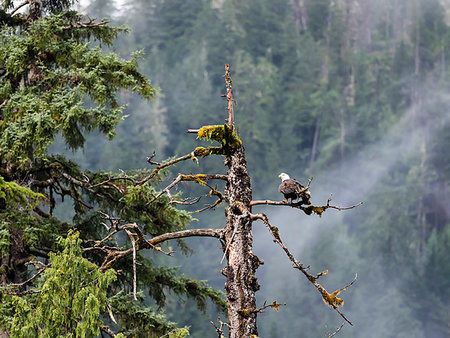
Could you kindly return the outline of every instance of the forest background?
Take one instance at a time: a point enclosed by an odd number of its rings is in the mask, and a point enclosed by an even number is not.
[[[324,286],[332,288],[345,284],[358,272],[358,282],[345,296],[345,313],[356,325],[344,327],[340,335],[347,337],[448,337],[450,333],[450,311],[447,300],[450,296],[450,115],[449,111],[450,1],[426,0],[165,0],[128,0],[112,5],[111,0],[84,1],[82,10],[93,18],[113,18],[115,23],[131,27],[131,33],[120,35],[113,48],[127,58],[132,51],[143,49],[145,53],[140,68],[160,90],[151,104],[129,94],[122,94],[129,116],[118,128],[116,138],[111,142],[95,132],[88,137],[83,152],[68,154],[85,168],[109,170],[140,168],[146,165],[145,160],[155,149],[159,160],[192,150],[192,137],[186,134],[187,128],[220,123],[225,115],[223,64],[231,64],[236,102],[236,119],[246,150],[255,198],[281,199],[277,189],[281,171],[304,182],[314,175],[311,193],[318,205],[332,193],[335,205],[349,205],[364,200],[364,205],[346,214],[332,211],[322,218],[299,216],[297,212],[264,210],[278,227],[294,254],[316,271],[331,270]],[[288,304],[278,312],[266,310],[259,318],[260,337],[295,337],[299,331],[306,337],[323,337],[340,325],[340,318],[322,304],[307,282],[301,279],[268,236],[255,225],[255,253],[265,261],[257,276],[262,287],[257,294],[259,303],[276,301]],[[221,256],[218,242],[191,239],[185,241],[195,252],[188,257],[160,258],[161,263],[176,266],[193,278],[205,280],[218,289],[223,289],[224,277],[219,273]],[[214,329],[208,322],[217,318],[214,305],[200,315],[192,302],[173,295],[164,309],[169,318],[181,326],[190,324],[192,337],[213,336]],[[222,211],[198,216],[196,227],[222,223]],[[202,173],[223,171],[220,163],[206,159],[201,168]],[[167,182],[178,172],[200,170],[194,164],[175,168]],[[184,186],[184,195],[194,194],[196,187]],[[53,147],[56,153],[65,147],[61,142]],[[71,217],[64,208],[57,211],[64,217]]]

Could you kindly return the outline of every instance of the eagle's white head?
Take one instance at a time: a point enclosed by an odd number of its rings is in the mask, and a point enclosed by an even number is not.
[[[279,179],[280,177],[282,181],[284,181],[290,179],[289,175],[285,173],[282,173],[279,175]]]

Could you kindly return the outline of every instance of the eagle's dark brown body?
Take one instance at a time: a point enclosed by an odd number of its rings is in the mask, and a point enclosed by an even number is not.
[[[279,187],[279,192],[283,194],[286,200],[291,200],[291,202],[298,199],[301,199],[302,204],[310,204],[310,192],[299,182],[294,179],[290,179],[287,174],[281,174],[280,176],[283,180]]]

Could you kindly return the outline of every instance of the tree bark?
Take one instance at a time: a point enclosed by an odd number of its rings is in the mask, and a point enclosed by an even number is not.
[[[227,224],[225,234],[227,262],[223,272],[227,278],[225,287],[227,294],[228,315],[230,328],[229,337],[234,338],[258,336],[256,320],[257,314],[255,293],[260,287],[254,274],[260,263],[257,256],[252,253],[252,225],[250,208],[249,204],[252,198],[250,179],[248,174],[244,148],[242,146],[227,156],[224,163],[228,168],[228,182],[225,189],[225,197],[227,204],[225,212]]]

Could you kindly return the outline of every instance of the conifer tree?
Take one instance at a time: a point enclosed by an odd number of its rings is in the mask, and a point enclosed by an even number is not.
[[[118,90],[130,90],[147,99],[153,98],[155,90],[147,78],[138,71],[139,52],[127,60],[96,45],[108,47],[124,28],[110,26],[108,20],[96,21],[85,17],[70,9],[75,0],[30,0],[21,2],[4,0],[0,3],[0,306],[0,333],[20,337],[43,336],[94,336],[100,333],[151,336],[169,333],[180,336],[187,334],[186,329],[178,329],[158,311],[144,305],[144,295],[136,290],[144,290],[155,300],[158,308],[163,307],[166,289],[194,298],[200,308],[204,308],[208,297],[222,309],[224,304],[220,294],[203,283],[178,274],[174,269],[156,265],[150,258],[142,256],[139,252],[107,266],[103,265],[105,257],[126,239],[115,236],[119,231],[129,237],[124,246],[140,246],[141,235],[155,236],[184,228],[192,218],[187,212],[176,210],[166,197],[149,206],[161,173],[156,173],[149,179],[144,179],[150,172],[145,170],[119,174],[81,170],[77,164],[60,155],[50,155],[49,146],[60,136],[71,150],[83,148],[86,134],[96,129],[109,138],[113,138],[116,125],[122,120],[124,107],[117,98]],[[56,210],[64,200],[72,204],[75,215],[72,220],[58,217]]]

